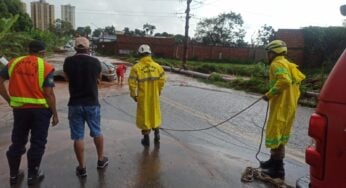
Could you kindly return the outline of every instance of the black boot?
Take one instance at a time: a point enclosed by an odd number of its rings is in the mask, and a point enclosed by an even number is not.
[[[41,170],[37,169],[36,169],[34,173],[30,173],[28,174],[27,183],[29,186],[34,185],[40,182],[44,179],[44,174]]]
[[[157,129],[154,129],[154,143],[160,143],[160,137],[159,128],[155,128]]]
[[[284,179],[285,175],[284,166],[283,160],[282,159],[276,160],[277,159],[272,159],[272,163],[270,167],[267,169],[262,170],[262,173],[269,176],[274,179],[277,178]]]
[[[21,182],[24,177],[24,171],[19,169],[17,174],[15,176],[11,176],[10,179],[10,184],[11,186],[15,185],[20,182]]]
[[[36,184],[40,182],[44,179],[44,175],[42,171],[39,169],[41,161],[41,158],[36,158],[28,157],[28,174],[27,183],[28,185],[32,185]]]
[[[19,170],[20,163],[21,161],[21,157],[12,157],[7,154],[6,156],[7,156],[9,166],[10,170],[10,185],[14,185],[18,183],[24,176],[24,172],[21,170]]]
[[[141,142],[142,145],[146,147],[148,147],[150,144],[149,134],[145,134],[142,139]]]
[[[260,168],[264,169],[268,169],[272,166],[273,160],[273,159],[271,156],[270,159],[266,161],[261,161],[260,164]]]

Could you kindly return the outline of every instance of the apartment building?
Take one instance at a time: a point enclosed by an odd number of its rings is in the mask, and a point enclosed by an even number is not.
[[[46,30],[48,29],[50,25],[54,25],[55,17],[54,5],[51,5],[44,0],[38,0],[40,1],[32,2],[31,3],[31,18],[35,27],[42,30]]]
[[[64,21],[70,22],[74,30],[75,28],[75,6],[72,6],[68,4],[69,5],[61,5],[61,19]]]

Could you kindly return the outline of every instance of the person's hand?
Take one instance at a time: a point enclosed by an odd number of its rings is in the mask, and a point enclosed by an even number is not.
[[[268,101],[269,101],[269,98],[265,95],[263,95],[262,98],[263,100]]]
[[[135,97],[132,97],[135,102],[137,102],[137,96],[133,96]]]
[[[59,122],[59,120],[57,115],[53,115],[52,120],[52,126],[56,126]]]

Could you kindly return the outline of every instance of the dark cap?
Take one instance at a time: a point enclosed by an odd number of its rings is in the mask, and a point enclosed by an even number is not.
[[[45,50],[45,43],[43,41],[37,40],[35,40],[29,43],[29,52],[31,53],[35,53],[44,52]]]

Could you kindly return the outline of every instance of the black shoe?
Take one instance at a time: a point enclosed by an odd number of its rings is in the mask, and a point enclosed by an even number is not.
[[[159,128],[155,129],[154,130],[154,143],[159,143],[160,141],[160,137]]]
[[[22,180],[24,176],[24,172],[23,170],[19,170],[17,174],[18,175],[12,176],[10,178],[10,183],[11,187],[12,185],[16,185],[18,182]]]
[[[283,180],[285,179],[285,174],[284,170],[272,169],[263,169],[265,170],[260,171],[264,174],[268,176],[273,179],[279,178]]]
[[[275,160],[273,159],[271,163],[271,166],[267,169],[262,170],[262,173],[269,176],[274,179],[277,178],[283,179],[284,181],[285,174],[283,160]]]
[[[78,165],[76,168],[76,174],[77,176],[82,178],[87,176],[86,168],[84,167],[85,168],[80,168]]]
[[[150,144],[149,136],[147,133],[145,136],[144,134],[142,141],[141,139],[141,144],[146,147],[148,147]]]
[[[272,166],[273,160],[271,157],[269,160],[265,161],[261,161],[260,164],[260,168],[264,169],[268,169]]]
[[[106,167],[107,165],[108,167],[109,162],[108,158],[104,156],[102,161],[98,160],[97,165],[97,167],[98,169],[102,169]]]
[[[44,179],[44,173],[40,170],[38,170],[37,173],[33,174],[29,174],[28,176],[27,183],[29,186],[32,185],[36,184],[40,182]]]

